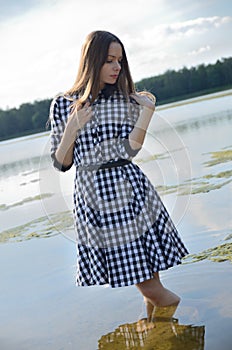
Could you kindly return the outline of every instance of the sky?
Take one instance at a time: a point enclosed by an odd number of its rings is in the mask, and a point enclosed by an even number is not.
[[[77,72],[81,47],[87,34],[95,30],[107,30],[118,36],[125,46],[133,79],[136,82],[144,78],[161,74],[170,69],[178,70],[184,67],[190,67],[205,64],[214,63],[220,58],[232,57],[231,37],[232,33],[232,0],[174,0],[82,0],[0,0],[0,45],[1,49],[0,60],[0,108],[4,109],[16,107],[23,103],[54,97],[57,93],[65,91],[73,85]]]

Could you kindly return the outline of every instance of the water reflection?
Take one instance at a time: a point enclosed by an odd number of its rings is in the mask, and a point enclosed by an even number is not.
[[[25,159],[21,159],[6,163],[0,165],[0,180],[3,180],[9,177],[21,174],[24,176],[26,176],[30,175],[34,173],[38,173],[39,169],[43,169],[48,167],[51,163],[51,159],[49,155],[45,155],[41,156],[38,156]]]
[[[231,122],[232,118],[232,115],[231,110],[224,110],[226,111],[222,111],[219,113],[211,114],[202,116],[202,118],[197,118],[189,119],[184,122],[182,121],[176,124],[176,130],[180,133],[189,132],[187,131],[194,130],[198,130],[201,128],[205,128],[205,127],[221,125],[224,122]]]
[[[98,343],[98,350],[140,350],[138,349],[146,350],[150,350],[154,349],[159,350],[165,350],[169,349],[176,350],[204,350],[205,326],[181,325],[177,319],[173,317],[176,310],[175,306],[172,307],[163,307],[155,308],[151,316],[151,321],[145,318],[133,323],[121,325],[112,332],[106,335],[102,336]]]

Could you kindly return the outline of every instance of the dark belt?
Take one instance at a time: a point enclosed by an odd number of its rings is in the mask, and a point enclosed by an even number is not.
[[[100,165],[95,164],[85,165],[82,166],[82,165],[78,167],[78,170],[93,170],[104,169],[117,167],[126,165],[131,163],[131,161],[127,159],[121,159],[114,161],[110,161],[106,163],[98,164]]]

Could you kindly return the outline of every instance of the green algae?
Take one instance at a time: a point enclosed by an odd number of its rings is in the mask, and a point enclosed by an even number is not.
[[[229,171],[224,171],[217,174],[209,174],[202,177],[206,179],[217,178],[228,178],[232,177],[232,170],[227,170]]]
[[[167,186],[162,185],[156,186],[157,191],[163,195],[166,195],[174,193],[178,193],[178,195],[187,195],[191,194],[193,195],[203,193],[207,193],[213,190],[221,189],[224,186],[232,182],[232,178],[228,180],[220,183],[214,184],[208,182],[200,181],[192,181],[191,183],[191,180],[187,183],[176,185],[165,185]]]
[[[215,184],[205,183],[201,186],[197,187],[194,187],[194,182],[193,184],[193,188],[191,190],[191,194],[207,193],[213,190],[221,189],[224,186],[228,184],[232,181],[232,179],[227,181],[226,181],[219,184]],[[187,193],[185,193],[185,192],[181,192],[182,195]]]
[[[184,260],[185,263],[193,263],[201,261],[206,259],[215,262],[223,262],[228,261],[232,262],[232,243],[224,243],[224,244],[205,250],[197,254],[191,254],[187,256]]]
[[[5,230],[0,233],[0,243],[15,242],[20,242],[28,240],[35,238],[45,238],[52,237],[61,233],[65,233],[68,230],[73,228],[73,219],[72,215],[70,211],[61,212],[56,214],[52,214],[48,216],[41,217],[22,225]]]
[[[140,157],[137,156],[135,159],[135,163],[142,164],[147,163],[153,161],[160,160],[164,160],[170,158],[170,154],[172,154],[176,152],[182,151],[183,149],[183,147],[182,147],[171,150],[163,152],[164,153],[151,154],[146,156]]]
[[[24,205],[24,204],[40,200],[47,198],[49,198],[53,196],[53,194],[49,193],[45,193],[43,194],[37,195],[33,197],[28,197],[22,200],[9,205],[3,204],[0,205],[0,210],[6,210],[19,206]]]
[[[178,193],[178,195],[190,195],[188,194],[194,195],[203,193],[207,193],[214,190],[218,190],[232,182],[232,170],[230,169],[214,173],[210,173],[197,178],[197,177],[187,180],[182,183],[174,185],[159,185],[156,187],[157,191],[161,193],[162,195],[166,195],[174,193]],[[211,167],[228,162],[232,160],[232,151],[230,147],[230,149],[226,148],[226,149],[220,151],[214,152],[209,153],[212,158],[203,164],[207,167]]]
[[[141,158],[136,158],[136,163],[141,164],[141,163],[145,163],[156,160],[165,159],[169,157],[169,155],[165,152],[166,153],[156,154],[151,155]]]
[[[230,149],[226,149],[224,150],[213,152],[210,153],[212,159],[204,163],[207,167],[209,167],[213,166],[227,162],[232,161],[232,150]]]
[[[22,241],[28,239],[45,237],[49,237],[65,231],[73,227],[73,219],[69,212],[55,214],[32,221],[24,225],[0,232],[0,243],[12,241]],[[206,193],[214,190],[218,190],[232,182],[232,169],[222,171],[209,173],[201,177],[195,177],[187,180],[180,184],[162,185],[156,186],[157,191],[162,195],[167,195],[175,193],[180,196],[187,195],[194,195]],[[205,166],[213,166],[221,163],[228,162],[232,159],[232,149],[228,147],[221,151],[209,153],[211,158],[209,161],[204,163]],[[27,197],[20,201],[7,205],[3,203],[0,206],[0,211],[4,211],[12,208],[43,199],[52,197],[54,195],[50,193],[45,193],[31,197]],[[137,161],[145,162],[159,159],[163,159],[166,157],[166,153],[160,154],[150,156],[145,159]]]
[[[174,193],[182,186],[169,185],[171,186],[165,185],[167,186],[163,185],[158,185],[160,186],[156,186],[156,190],[159,192],[163,193],[164,194],[169,194]]]

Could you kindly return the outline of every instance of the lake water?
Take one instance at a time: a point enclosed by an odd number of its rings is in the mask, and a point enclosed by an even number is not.
[[[112,289],[106,286],[82,288],[75,286],[75,267],[76,255],[72,216],[72,187],[74,169],[62,174],[52,168],[49,153],[49,135],[46,133],[0,142],[0,298],[0,350],[56,350],[139,349],[230,350],[232,341],[232,203],[232,90],[225,94],[208,96],[206,100],[193,99],[177,106],[172,104],[158,108],[152,120],[144,147],[135,160],[155,185],[179,230],[182,237],[190,252],[183,264],[161,273],[163,283],[182,297],[181,302],[176,310],[156,309],[156,321],[148,325],[145,321],[146,314],[142,298],[134,286]]]

